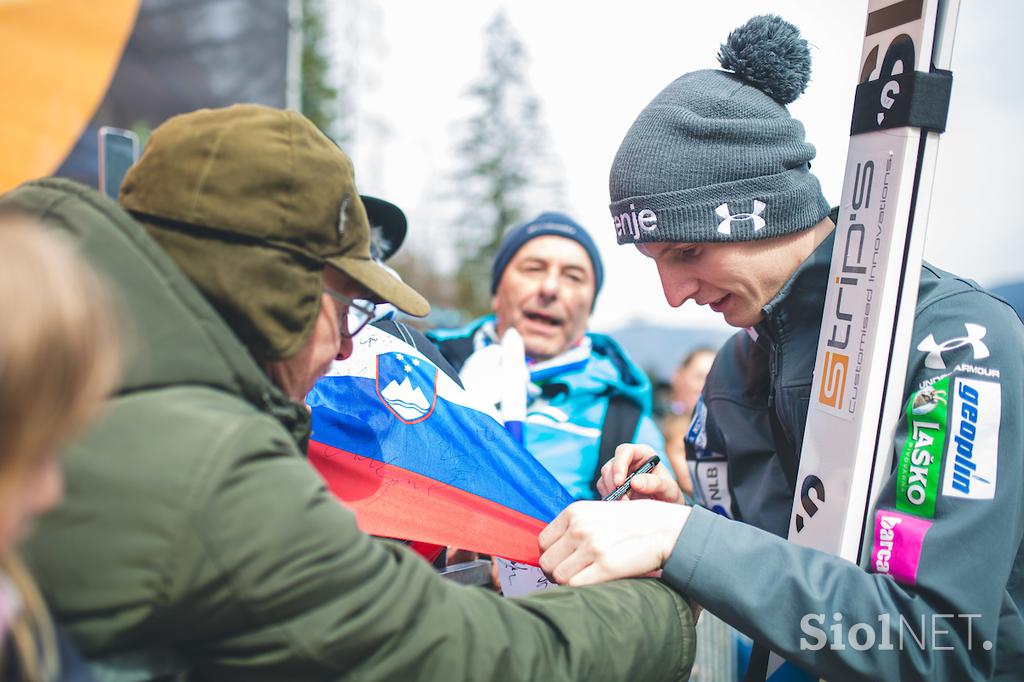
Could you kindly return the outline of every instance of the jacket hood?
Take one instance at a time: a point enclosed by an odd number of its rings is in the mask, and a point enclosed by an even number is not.
[[[652,396],[651,383],[647,376],[626,354],[619,344],[611,337],[603,334],[587,332],[592,344],[592,358],[600,359],[596,364],[592,359],[592,376],[594,380],[602,383],[614,392],[620,393],[630,398],[649,414],[652,408]],[[607,362],[610,372],[602,367]]]
[[[50,178],[26,183],[0,198],[0,206],[11,207],[69,235],[83,256],[112,284],[128,325],[128,351],[121,393],[125,394],[180,385],[200,385],[233,394],[276,418],[301,443],[308,437],[309,421],[307,409],[289,399],[274,386],[247,349],[197,289],[145,231],[113,201],[86,186],[66,179]]]

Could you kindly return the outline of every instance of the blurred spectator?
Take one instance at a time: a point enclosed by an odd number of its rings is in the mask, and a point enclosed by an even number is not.
[[[707,376],[716,355],[716,351],[710,348],[702,347],[691,351],[681,363],[670,380],[671,390],[671,412],[675,414],[690,417],[703,388]]]
[[[564,214],[549,212],[509,231],[503,239],[492,267],[492,307],[495,313],[455,330],[436,330],[427,334],[461,375],[467,389],[496,404],[501,404],[502,341],[509,328],[518,331],[525,349],[527,405],[523,433],[525,446],[577,500],[597,498],[596,483],[601,466],[613,456],[615,447],[624,442],[646,443],[661,453],[665,445],[651,417],[651,383],[610,336],[585,331],[603,280],[603,266],[597,249],[587,231]]]
[[[683,439],[689,427],[694,407],[699,397],[716,352],[710,348],[702,347],[690,352],[675,371],[670,381],[671,394],[668,413],[662,418],[660,424],[665,440],[665,451],[676,474],[681,488],[686,495],[692,497],[693,491],[686,460],[684,444]]]
[[[91,189],[61,179],[31,182],[0,199],[66,229],[84,253],[117,285],[139,336],[120,391],[102,423],[77,444],[68,462],[68,501],[42,524],[25,549],[56,612],[104,679],[304,680],[373,679],[541,679],[675,679],[688,670],[693,650],[693,627],[686,601],[656,581],[629,581],[592,590],[563,590],[514,601],[445,581],[405,547],[372,540],[358,530],[353,514],[334,499],[304,457],[311,419],[302,399],[334,359],[348,357],[355,336],[374,314],[365,298],[387,301],[416,316],[429,310],[420,295],[383,270],[369,255],[370,231],[348,157],[302,115],[252,104],[176,116],[155,130],[140,161],[126,174],[120,204],[146,227]],[[684,644],[664,648],[662,636]]]
[[[93,272],[84,266],[62,239],[20,216],[0,214],[0,310],[5,323],[0,325],[0,680],[41,682],[92,680],[65,638],[56,631],[31,577],[14,549],[28,531],[34,518],[58,504],[64,492],[58,457],[61,448],[89,422],[116,382],[120,359],[118,325],[107,291]]]

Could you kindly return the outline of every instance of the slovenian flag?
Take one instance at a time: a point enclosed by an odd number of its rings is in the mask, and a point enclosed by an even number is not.
[[[473,398],[408,343],[370,326],[354,340],[354,354],[344,362],[336,362],[306,398],[312,412],[313,430],[308,456],[334,494],[355,511],[360,528],[369,534],[462,548],[534,564],[540,559],[536,535],[574,499],[550,473],[507,433],[488,406],[476,404]]]

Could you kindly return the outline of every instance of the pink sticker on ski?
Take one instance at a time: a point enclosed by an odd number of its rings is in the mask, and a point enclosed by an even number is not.
[[[915,585],[924,538],[933,522],[918,517],[891,510],[879,509],[876,514],[871,570],[877,573],[891,575],[897,582],[907,585]]]

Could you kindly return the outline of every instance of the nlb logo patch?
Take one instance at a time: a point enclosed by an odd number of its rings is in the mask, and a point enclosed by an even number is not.
[[[731,213],[729,208],[728,203],[722,203],[715,209],[715,213],[722,219],[717,228],[718,232],[731,237],[733,223],[744,221],[752,221],[754,233],[766,227],[766,221],[762,216],[767,205],[763,202],[758,200],[753,200],[753,211],[749,213]]]
[[[917,346],[917,350],[928,353],[924,364],[927,368],[939,370],[946,370],[946,364],[942,357],[943,353],[971,344],[974,359],[978,360],[987,358],[990,354],[988,347],[982,340],[987,335],[987,329],[981,325],[969,323],[963,323],[968,335],[951,339],[940,344],[936,342],[934,335],[930,334]]]
[[[407,424],[419,423],[430,417],[435,408],[437,400],[437,367],[425,360],[413,356],[395,352],[390,352],[377,355],[376,392],[387,407],[398,419]]]
[[[944,496],[968,499],[994,499],[998,459],[998,435],[1001,413],[1001,385],[994,382],[980,381],[956,377],[949,427],[943,487],[942,492]]]
[[[843,406],[843,400],[848,370],[849,357],[841,353],[831,351],[825,353],[825,362],[824,371],[818,397],[819,403],[833,408],[840,411]]]
[[[897,582],[906,585],[915,585],[924,539],[933,522],[894,511],[881,509],[876,512],[874,540],[871,564],[871,568],[875,573],[891,575]]]
[[[691,479],[695,484],[695,493],[699,496],[699,500],[703,506],[711,511],[727,518],[731,518],[731,496],[729,490],[727,461],[722,456],[712,452],[708,457],[700,460],[688,460],[687,464],[691,475]]]

